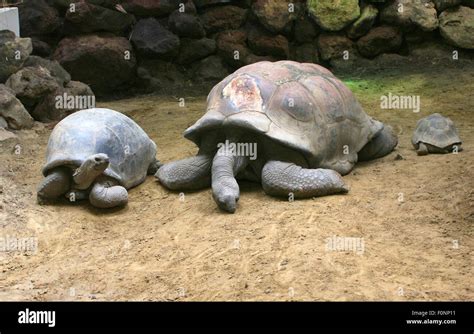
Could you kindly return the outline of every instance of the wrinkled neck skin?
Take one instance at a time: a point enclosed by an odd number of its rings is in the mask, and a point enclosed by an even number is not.
[[[79,168],[77,168],[73,175],[73,179],[75,184],[75,188],[81,190],[88,189],[96,179],[99,175],[100,176],[108,166],[98,166],[94,163],[93,159],[86,159]]]

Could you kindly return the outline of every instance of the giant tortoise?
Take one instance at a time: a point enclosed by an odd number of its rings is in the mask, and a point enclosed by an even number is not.
[[[207,98],[207,110],[204,116],[184,132],[184,136],[200,146],[197,156],[165,164],[155,175],[165,187],[174,190],[192,190],[212,186],[213,197],[221,209],[234,213],[239,196],[239,187],[236,179],[245,179],[260,182],[268,195],[302,198],[347,192],[347,188],[341,176],[350,172],[357,161],[378,158],[390,153],[397,144],[397,138],[390,128],[368,116],[363,110],[350,90],[328,70],[318,65],[288,61],[269,62],[263,61],[243,67],[224,79],[213,88]],[[252,147],[257,147],[257,154],[253,158],[249,152]]]
[[[38,188],[38,199],[40,203],[65,195],[72,200],[88,198],[93,206],[101,208],[107,208],[125,205],[128,201],[128,194],[127,190],[143,182],[147,174],[154,174],[159,166],[156,156],[156,145],[140,127],[131,119],[120,113],[109,109],[95,108],[76,112],[65,118],[56,125],[49,139],[46,155],[46,163],[42,170],[44,177]]]

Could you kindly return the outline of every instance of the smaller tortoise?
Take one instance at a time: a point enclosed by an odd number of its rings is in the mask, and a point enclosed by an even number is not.
[[[435,113],[419,120],[418,122],[412,138],[412,143],[417,152],[418,155],[426,155],[429,153],[447,153],[455,151],[461,151],[461,142],[454,124],[450,119],[439,114]]]
[[[39,203],[65,195],[71,200],[84,199],[88,197],[92,205],[99,208],[108,208],[126,205],[128,201],[128,194],[127,190],[143,182],[148,174],[154,174],[159,167],[159,163],[156,159],[156,145],[140,127],[131,119],[121,113],[108,109],[94,108],[76,112],[67,117],[56,125],[49,139],[46,155],[46,163],[42,171],[45,177],[39,185],[37,194]]]

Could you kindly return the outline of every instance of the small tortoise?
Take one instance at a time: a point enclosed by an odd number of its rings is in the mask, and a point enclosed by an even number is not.
[[[194,190],[211,185],[214,199],[220,208],[229,212],[234,212],[239,198],[239,188],[236,179],[245,179],[261,183],[265,192],[269,195],[302,198],[347,192],[347,188],[341,176],[350,172],[357,161],[378,158],[390,153],[398,142],[392,130],[365,114],[350,90],[329,71],[319,65],[289,61],[270,62],[264,61],[242,67],[215,86],[207,98],[207,113],[185,132],[184,136],[198,145],[199,149],[197,156],[165,164],[156,174],[161,184],[172,190]],[[254,146],[258,154],[248,154]]]
[[[38,187],[38,200],[41,204],[44,200],[57,198],[65,194],[70,200],[83,199],[88,197],[92,205],[99,208],[108,208],[125,205],[128,201],[128,194],[127,190],[143,182],[147,174],[154,174],[159,166],[156,156],[156,145],[136,123],[125,115],[109,109],[94,108],[76,112],[65,118],[55,126],[49,139],[46,155],[46,163],[42,171],[45,177]]]
[[[457,152],[462,150],[461,145],[462,143],[458,135],[458,133],[453,123],[450,119],[439,114],[435,113],[419,120],[418,122],[412,138],[412,143],[417,152],[418,155],[425,155],[429,153],[447,153],[455,150]]]

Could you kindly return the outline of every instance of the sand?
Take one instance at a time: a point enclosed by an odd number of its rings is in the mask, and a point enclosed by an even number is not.
[[[394,127],[399,135],[399,145],[395,151],[382,159],[358,164],[351,174],[344,177],[351,190],[347,195],[337,195],[291,202],[266,196],[258,184],[242,183],[238,211],[233,215],[219,211],[212,199],[210,189],[181,194],[166,190],[150,176],[144,183],[130,191],[128,207],[116,210],[98,210],[83,202],[72,204],[64,200],[55,205],[39,206],[36,202],[36,186],[42,177],[40,172],[51,127],[37,124],[34,129],[18,132],[21,152],[0,151],[0,238],[29,238],[38,245],[36,251],[24,252],[18,251],[0,252],[0,300],[473,300],[474,148],[474,75],[472,69],[439,69],[411,73],[345,78],[368,114]],[[203,114],[206,96],[184,96],[185,106],[181,107],[177,96],[146,96],[98,104],[123,112],[134,118],[158,144],[160,161],[166,162],[196,154],[196,146],[182,137],[182,132]],[[417,119],[435,112],[449,116],[458,127],[464,150],[458,154],[417,156],[410,141]],[[380,96],[388,93],[421,96],[421,111],[380,109]]]

